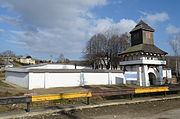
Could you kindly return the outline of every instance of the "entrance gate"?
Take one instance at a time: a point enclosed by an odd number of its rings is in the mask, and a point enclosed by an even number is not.
[[[154,73],[149,73],[148,72],[150,85],[155,85],[156,83],[156,77]]]

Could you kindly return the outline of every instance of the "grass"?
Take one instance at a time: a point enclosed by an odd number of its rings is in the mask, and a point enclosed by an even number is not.
[[[0,71],[0,79],[4,79],[5,77],[5,72],[4,71]]]
[[[79,102],[83,102],[85,100],[83,99],[67,99],[65,100],[54,100],[53,103],[58,104],[74,104]]]
[[[0,97],[4,97],[13,96],[11,95],[13,94],[8,91],[4,92],[0,92]]]
[[[15,61],[14,61],[11,63],[17,67],[23,66],[23,65]]]
[[[0,86],[5,87],[9,87],[9,85],[5,83],[1,80],[0,81]]]

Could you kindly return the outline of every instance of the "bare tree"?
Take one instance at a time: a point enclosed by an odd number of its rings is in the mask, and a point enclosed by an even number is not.
[[[180,33],[175,35],[174,35],[172,39],[171,41],[170,39],[170,46],[172,47],[174,54],[176,57],[176,75],[177,77],[180,73],[180,64],[179,60],[180,52]]]
[[[3,52],[2,51],[1,55],[7,57],[12,57],[16,56],[14,52],[10,50],[7,50]]]
[[[63,53],[61,53],[57,59],[58,62],[61,62],[65,60],[65,58]]]
[[[54,59],[53,55],[51,55],[49,56],[51,61]]]
[[[108,56],[109,54],[111,69],[113,69],[111,68],[117,69],[118,63],[119,65],[119,60],[118,53],[122,52],[123,51],[129,47],[130,47],[130,38],[127,33],[123,34],[118,36],[119,35],[113,35],[108,41],[108,54],[109,52]]]
[[[84,58],[88,60],[90,63],[93,69],[97,69],[101,67],[102,69],[102,61],[104,61],[105,62],[107,54],[107,40],[103,34],[99,34],[95,35],[89,40],[83,53],[84,53]]]
[[[97,34],[92,37],[91,38],[88,42],[85,49],[84,54],[85,59],[91,62],[92,68],[96,69],[103,68],[104,65],[106,69],[112,68],[117,69],[118,63],[119,65],[119,60],[118,53],[121,52],[130,46],[129,41],[129,37],[127,33],[120,35],[116,35],[112,33],[114,32],[106,32],[106,34]]]
[[[57,59],[57,64],[58,62],[61,63],[69,63],[71,61],[69,59],[65,58],[64,54],[62,52]]]

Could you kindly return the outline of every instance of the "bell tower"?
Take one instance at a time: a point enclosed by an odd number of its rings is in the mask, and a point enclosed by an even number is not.
[[[133,46],[141,44],[152,44],[153,46],[154,42],[154,37],[153,35],[154,29],[152,29],[149,25],[145,23],[141,20],[130,33],[131,35],[131,46]]]
[[[121,57],[120,65],[125,74],[126,81],[125,82],[125,83],[130,84],[136,84],[142,86],[161,85],[165,84],[164,83],[163,76],[163,66],[166,65],[166,61],[162,58],[168,53],[160,49],[156,46],[154,44],[154,39],[153,35],[154,33],[154,29],[149,26],[149,25],[145,23],[141,20],[132,30],[130,33],[131,35],[131,47],[128,48],[124,51],[120,53],[119,54],[120,59]],[[128,75],[128,73],[134,73],[136,76],[136,81],[131,79],[130,77],[129,80],[127,75],[126,77],[126,73]]]

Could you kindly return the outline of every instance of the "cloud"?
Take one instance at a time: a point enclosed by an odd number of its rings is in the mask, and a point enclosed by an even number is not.
[[[0,4],[7,7],[10,10],[18,15],[14,17],[10,16],[0,16],[0,22],[6,22],[22,29],[17,31],[11,29],[12,39],[8,42],[15,43],[22,46],[21,48],[35,52],[41,54],[41,53],[49,55],[58,55],[63,52],[67,56],[71,56],[75,54],[77,59],[81,54],[82,49],[85,47],[85,44],[93,34],[105,31],[107,29],[111,26],[115,26],[119,28],[119,33],[129,32],[136,24],[133,20],[127,19],[122,19],[117,23],[112,20],[114,19],[107,18],[103,18],[99,19],[96,15],[91,12],[91,8],[92,9],[97,6],[102,6],[107,4],[107,0],[46,0],[25,0],[21,1],[17,0],[0,0]]]
[[[166,29],[167,33],[172,34],[176,34],[180,33],[180,28],[176,27],[172,25],[168,25]]]
[[[0,34],[4,32],[6,31],[4,29],[0,29]]]
[[[9,0],[3,1],[5,0],[0,0],[1,4],[10,4],[12,10],[13,10],[21,15],[21,19],[25,22],[24,23],[37,25],[38,27],[49,28],[59,27],[74,26],[74,22],[75,23],[80,20],[82,20],[81,17],[82,16],[88,17],[87,15],[90,8],[100,5],[104,5],[106,4],[106,0],[75,0],[77,1],[71,0],[29,0],[25,0],[21,1],[17,0]]]
[[[142,19],[146,21],[150,24],[152,25],[157,23],[158,22],[163,22],[169,19],[169,15],[167,13],[163,12],[159,13],[151,14],[141,11],[139,12],[145,16],[142,16]]]
[[[2,15],[0,15],[0,22],[5,22],[15,26],[22,26],[22,24],[20,20],[20,19],[15,18],[13,17]]]
[[[91,36],[96,33],[105,33],[107,30],[112,29],[110,30],[115,30],[115,33],[118,34],[122,34],[128,32],[129,32],[134,28],[137,23],[133,20],[129,19],[120,19],[119,22],[116,23],[112,20],[114,19],[106,18],[104,19],[99,19],[94,21],[94,25],[91,29],[90,32],[91,30],[90,34],[91,32],[90,36]]]
[[[124,1],[121,0],[111,0],[111,4],[120,4]]]
[[[130,30],[132,30],[135,26],[137,23],[135,21],[128,19],[122,19],[118,22],[120,23],[117,23],[117,27],[120,29],[121,33],[130,32]]]

